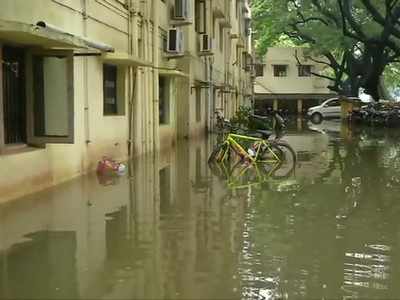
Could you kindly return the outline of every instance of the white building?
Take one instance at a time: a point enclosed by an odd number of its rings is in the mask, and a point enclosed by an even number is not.
[[[327,87],[329,84],[329,80],[313,75],[313,73],[320,74],[324,71],[325,65],[314,61],[313,59],[307,58],[307,54],[304,48],[282,48],[274,47],[268,49],[267,53],[262,59],[261,63],[255,65],[256,76],[254,84],[255,100],[255,108],[263,110],[268,108],[289,110],[289,112],[293,112],[302,113],[305,108],[313,105],[332,96],[332,92]],[[317,59],[322,61],[322,58]]]

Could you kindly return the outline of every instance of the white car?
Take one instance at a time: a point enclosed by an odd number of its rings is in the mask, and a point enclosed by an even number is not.
[[[311,107],[309,108],[307,112],[307,116],[311,119],[311,121],[315,123],[319,123],[325,118],[340,118],[341,116],[341,107],[340,103],[339,98],[335,97],[336,98],[331,98],[325,101],[321,104],[317,106]],[[361,101],[359,98],[355,97],[348,97],[347,99],[359,101]]]

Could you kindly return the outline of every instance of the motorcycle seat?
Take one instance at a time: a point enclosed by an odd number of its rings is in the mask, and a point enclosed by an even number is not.
[[[263,139],[268,139],[272,134],[272,132],[267,130],[257,130],[255,131],[261,135]]]

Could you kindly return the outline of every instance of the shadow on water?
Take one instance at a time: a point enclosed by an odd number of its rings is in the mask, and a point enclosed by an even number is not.
[[[370,128],[350,128],[334,121],[313,125],[297,119],[285,139],[296,149],[298,157],[296,172],[285,178],[273,178],[269,172],[272,167],[257,170],[253,168],[227,173],[210,169],[206,162],[212,145],[212,139],[180,143],[175,150],[161,155],[137,158],[130,163],[129,172],[123,176],[99,178],[94,174],[74,180],[49,190],[7,203],[0,206],[0,299],[276,299],[355,298],[400,298],[399,273],[400,254],[399,243],[400,232],[397,218],[400,208],[398,197],[400,190],[400,138],[396,130],[374,130]]]

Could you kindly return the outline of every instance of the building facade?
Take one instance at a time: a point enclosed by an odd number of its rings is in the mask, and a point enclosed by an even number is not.
[[[310,57],[305,48],[288,47],[288,48],[273,47],[268,49],[266,54],[261,61],[256,64],[256,76],[254,84],[255,98],[255,107],[259,110],[272,109],[276,110],[279,109],[286,110],[290,113],[295,113],[302,114],[309,107],[314,105],[335,95],[327,88],[330,83],[329,80],[313,75],[313,73],[322,74],[327,66],[314,60],[323,61],[321,58]]]
[[[105,156],[123,160],[150,152],[155,153],[173,147],[178,138],[189,138],[197,136],[212,128],[215,111],[219,110],[227,117],[232,116],[239,105],[249,105],[252,93],[251,74],[251,46],[250,11],[246,0],[154,0],[150,1],[122,0],[3,0],[0,5],[0,147],[0,159],[2,166],[0,173],[0,202],[45,188],[80,175],[95,168],[98,160]]]

